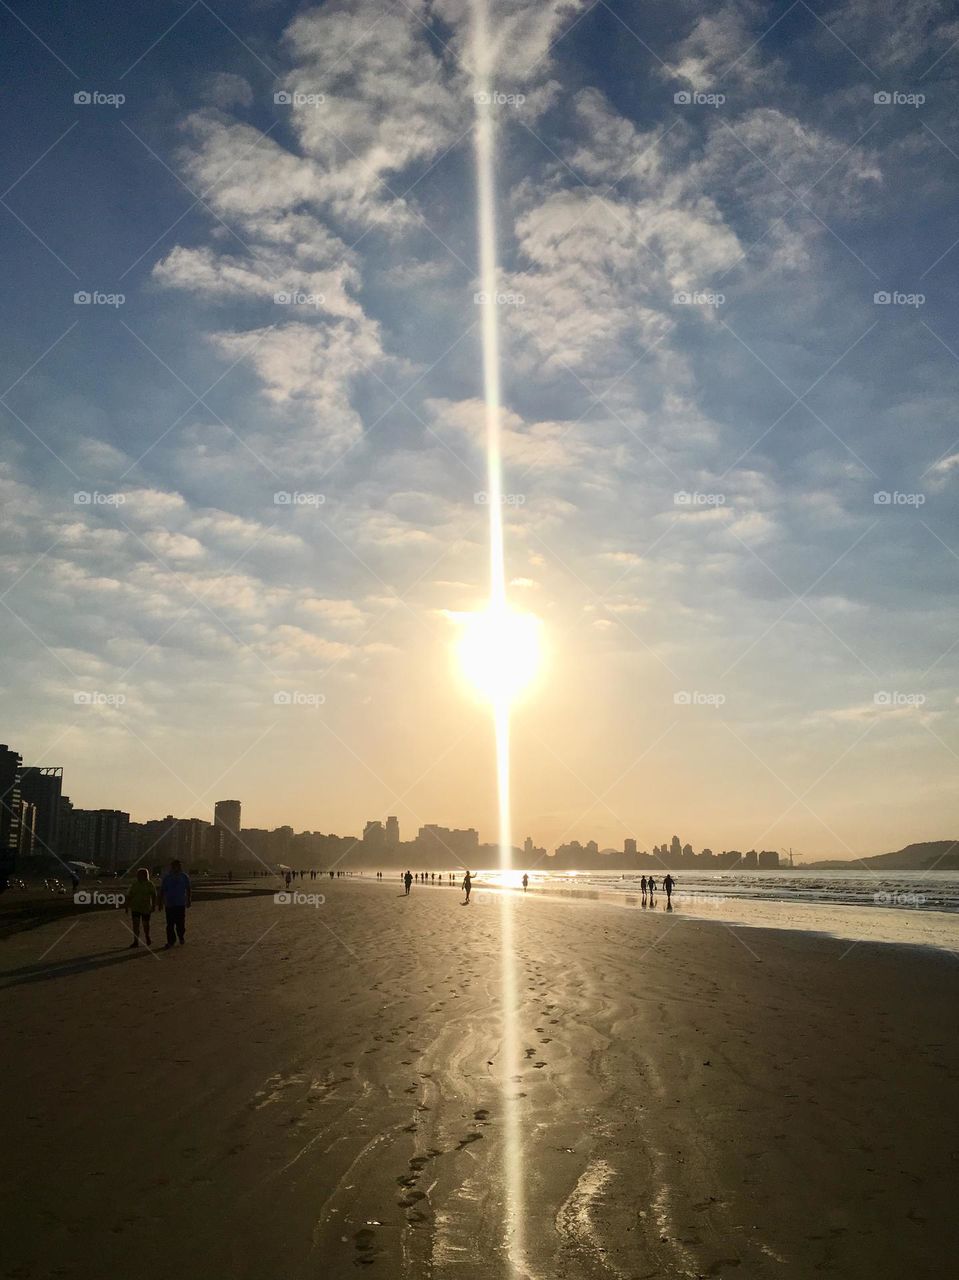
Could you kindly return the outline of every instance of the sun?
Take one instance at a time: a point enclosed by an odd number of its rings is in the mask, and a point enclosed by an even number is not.
[[[454,618],[461,628],[457,649],[461,669],[474,688],[492,703],[511,703],[535,678],[541,666],[540,621],[535,615],[514,610],[505,604],[499,605],[491,604],[481,611],[455,614]]]

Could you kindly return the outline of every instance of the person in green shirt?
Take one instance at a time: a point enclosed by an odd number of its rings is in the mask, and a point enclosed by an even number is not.
[[[135,948],[139,946],[141,923],[145,942],[148,948],[151,944],[150,929],[150,918],[157,905],[157,893],[146,868],[140,867],[137,872],[137,876],[130,887],[126,896],[125,910],[132,915],[132,923],[134,939],[129,948]]]

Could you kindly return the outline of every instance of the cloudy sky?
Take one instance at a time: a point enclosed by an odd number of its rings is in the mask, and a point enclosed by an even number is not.
[[[0,736],[33,763],[62,763],[76,805],[209,817],[215,798],[240,797],[246,824],[357,832],[366,818],[398,814],[405,834],[427,821],[496,830],[488,715],[455,673],[447,612],[478,607],[487,588],[485,491],[467,0],[213,1],[3,4],[4,116],[0,404]],[[512,601],[542,617],[548,667],[514,721],[515,833],[551,845],[568,838],[648,847],[677,832],[698,847],[792,847],[804,856],[849,856],[957,834],[956,619],[959,343],[956,274],[959,263],[959,18],[940,0],[794,4],[502,0],[494,6],[508,556]]]

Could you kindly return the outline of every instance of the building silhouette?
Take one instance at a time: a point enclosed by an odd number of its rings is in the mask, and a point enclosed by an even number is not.
[[[0,747],[0,889],[5,888],[7,879],[14,869],[19,845],[21,756],[3,743]]]
[[[28,804],[35,807],[33,846],[31,852],[35,854],[59,854],[59,833],[63,769],[58,766],[23,766],[20,775],[20,805]]]
[[[240,847],[241,815],[241,802],[237,800],[222,800],[215,803],[213,828],[214,832],[214,856],[220,860],[236,860]]]
[[[387,817],[385,828],[385,845],[388,850],[394,850],[400,845],[400,832],[398,818],[392,815]]]
[[[71,807],[61,831],[61,845],[67,859],[90,862],[109,870],[124,870],[130,859],[130,815],[124,811],[106,809],[92,810],[75,809]]]

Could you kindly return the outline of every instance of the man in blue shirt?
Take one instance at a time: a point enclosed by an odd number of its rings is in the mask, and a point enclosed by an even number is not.
[[[167,873],[163,876],[160,887],[160,902],[165,910],[167,939],[164,950],[174,946],[177,936],[182,946],[185,942],[186,910],[191,906],[192,896],[190,878],[183,870],[180,860],[173,860]]]

